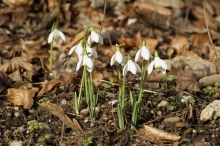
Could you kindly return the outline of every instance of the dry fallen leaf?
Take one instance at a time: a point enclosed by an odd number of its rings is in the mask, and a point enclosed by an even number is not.
[[[12,83],[11,79],[4,73],[0,71],[0,93],[2,93],[2,91],[3,91],[9,87]]]
[[[200,115],[200,120],[202,121],[206,121],[212,119],[214,115],[217,115],[219,118],[220,114],[220,100],[216,100],[207,105],[205,109],[203,109]]]
[[[46,102],[42,103],[39,105],[45,108],[54,115],[60,118],[61,121],[65,123],[64,124],[68,127],[74,128],[73,129],[78,131],[82,131],[82,129],[78,122],[74,119],[74,121],[71,121],[71,120],[64,112],[62,108],[61,109],[58,105],[51,103]]]
[[[184,52],[189,50],[189,44],[187,38],[184,36],[177,35],[171,42],[171,47],[174,48],[175,51],[177,55],[179,55],[183,53]]]
[[[142,126],[139,131],[142,133],[145,138],[154,143],[160,146],[164,145],[164,143],[172,143],[180,140],[181,138],[181,137],[172,133],[165,132],[165,131],[154,128],[147,125],[142,125]]]
[[[218,73],[217,72],[216,67],[210,62],[206,60],[201,60],[195,59],[191,57],[187,56],[178,56],[170,60],[166,60],[166,62],[168,66],[168,70],[170,70],[172,65],[176,68],[182,68],[187,74],[187,69],[190,68],[192,69],[194,74],[195,74],[196,79],[199,79],[205,76],[206,76]],[[182,63],[179,62],[181,61]]]
[[[44,87],[39,91],[37,95],[38,97],[41,96],[46,92],[50,90],[56,85],[60,83],[66,83],[66,81],[57,79],[55,80],[56,79],[49,81],[48,81]]]
[[[8,5],[13,8],[18,7],[24,7],[29,6],[35,1],[33,0],[4,0],[2,1]]]
[[[93,75],[93,82],[96,88],[97,87],[99,86],[103,83],[102,82],[101,80],[103,79],[103,74],[100,72],[96,70],[94,70]]]
[[[12,88],[8,89],[8,92],[6,96],[7,96],[7,100],[11,103],[13,103],[15,105],[21,105],[26,109],[30,109],[32,107],[33,103],[33,98],[35,94],[35,91],[31,90],[27,90],[19,89]]]
[[[197,81],[192,69],[188,67],[184,67],[184,65],[179,68],[175,68],[174,66],[171,67],[171,71],[172,73],[176,78],[176,85],[177,83],[176,89],[185,90],[185,89],[191,91],[199,92],[201,91],[200,89],[200,85],[198,81]],[[179,61],[181,65],[182,63],[182,61]]]
[[[217,82],[220,82],[220,74],[218,74],[214,75],[206,76],[200,79],[199,82],[202,86],[208,86],[213,85]]]

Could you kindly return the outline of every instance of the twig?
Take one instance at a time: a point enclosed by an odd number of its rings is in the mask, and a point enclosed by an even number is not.
[[[193,1],[194,0],[191,0],[186,12],[185,18],[184,22],[185,20],[185,25],[187,23],[188,19],[189,12],[191,8]]]
[[[215,49],[215,46],[214,45],[210,34],[208,25],[207,20],[206,12],[205,7],[206,1],[203,1],[203,6],[205,19],[206,26],[209,38],[213,49],[214,49],[216,57],[217,57],[217,53]]]
[[[110,82],[105,80],[93,79],[94,80],[107,83],[110,84],[118,85],[120,84]],[[162,93],[161,93],[149,90],[144,89],[143,92],[145,92],[157,94],[164,94]],[[133,87],[135,88],[131,88],[133,89],[140,90],[140,88],[139,88]],[[129,86],[124,86],[127,87],[131,87]]]
[[[62,146],[62,142],[64,133],[64,126],[65,126],[64,122],[63,122],[61,134],[60,142],[60,146]]]

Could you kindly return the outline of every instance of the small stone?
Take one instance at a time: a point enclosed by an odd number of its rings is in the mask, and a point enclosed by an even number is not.
[[[14,115],[15,117],[19,117],[20,115],[20,113],[19,112],[15,112]]]
[[[164,129],[164,125],[160,125],[159,124],[158,129],[163,130]]]
[[[163,100],[156,106],[159,107],[165,107],[168,103],[168,102]]]
[[[196,134],[197,132],[198,131],[194,129],[192,130],[193,134]]]
[[[157,114],[157,116],[161,116],[162,112],[161,114],[161,111],[158,111]]]
[[[181,118],[179,117],[172,117],[164,119],[164,123],[176,123],[181,121]]]
[[[67,103],[66,99],[62,99],[64,100],[61,100],[61,104],[66,105],[64,104],[68,104]]]
[[[88,118],[85,118],[84,123],[86,123],[90,120]]]
[[[16,106],[14,108],[15,111],[18,111],[20,109],[18,108],[20,107]]]
[[[95,114],[98,115],[100,110],[99,111],[99,107],[95,107]]]
[[[87,109],[82,109],[80,113],[81,115],[86,116],[89,114],[89,110]]]

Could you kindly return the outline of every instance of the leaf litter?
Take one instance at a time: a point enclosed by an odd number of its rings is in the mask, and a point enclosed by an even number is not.
[[[22,1],[4,0],[1,4],[0,14],[2,19],[0,21],[0,88],[1,98],[0,102],[2,119],[0,123],[2,131],[0,142],[4,145],[15,142],[22,143],[26,145],[36,144],[49,145],[59,145],[61,134],[64,130],[63,144],[70,145],[82,145],[85,140],[92,135],[92,143],[98,145],[159,145],[179,143],[184,145],[219,145],[218,133],[219,121],[219,110],[218,106],[219,92],[219,86],[215,86],[219,79],[220,68],[219,63],[219,57],[220,35],[218,31],[220,10],[219,12],[220,2],[214,0],[204,4],[198,1],[169,0],[123,1],[107,1],[107,9],[103,27],[99,27],[104,17],[103,9],[106,1],[61,1],[60,22],[60,30],[66,34],[66,42],[54,43],[53,57],[55,64],[50,72],[49,67],[49,51],[50,47],[47,43],[47,37],[53,22],[56,18],[59,5],[58,1],[52,0],[46,2],[20,0]],[[135,53],[141,46],[140,39],[147,40],[147,47],[153,52],[156,48],[160,55],[168,63],[168,74],[164,76],[155,70],[149,77],[145,89],[152,92],[144,92],[143,99],[143,109],[139,116],[140,121],[137,129],[119,131],[117,124],[117,117],[114,104],[108,104],[117,99],[117,73],[116,68],[110,68],[109,62],[115,51],[115,44],[126,43],[121,50],[124,54],[128,54],[133,58]],[[96,124],[93,128],[85,119],[89,119],[88,114],[77,116],[75,113],[73,96],[75,92],[79,92],[79,87],[82,70],[75,72],[77,61],[76,55],[67,56],[67,52],[82,39],[84,27],[92,23],[97,32],[102,29],[101,34],[104,40],[104,45],[95,46],[99,58],[95,60],[94,85],[99,88],[99,111],[96,116]],[[51,137],[42,142],[36,139],[47,134],[47,130],[43,128],[28,134],[24,131],[28,130],[28,121],[46,122],[52,133]],[[132,77],[128,76],[126,89],[136,93],[140,79],[138,76]],[[130,123],[131,109],[130,105],[126,103],[126,116],[128,127]],[[163,119],[172,118],[176,117],[182,121],[165,124]],[[193,96],[195,101],[189,100],[185,103],[180,102],[183,97]],[[157,106],[162,100],[166,103],[162,106]],[[208,86],[209,92],[208,96],[204,89]],[[207,18],[204,17],[204,7],[205,5]],[[211,41],[207,31],[207,26],[211,35]],[[172,76],[173,80],[168,80],[167,76]],[[15,133],[16,128],[23,132]],[[86,104],[82,103],[83,108],[87,109]],[[108,84],[108,89],[101,85]],[[217,114],[216,122],[212,123]],[[61,127],[64,122],[64,128]]]

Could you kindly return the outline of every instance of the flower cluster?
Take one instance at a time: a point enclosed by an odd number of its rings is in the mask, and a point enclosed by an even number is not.
[[[98,58],[97,52],[92,48],[91,49],[92,42],[96,42],[102,44],[103,44],[103,40],[101,36],[93,30],[92,30],[90,35],[86,43],[84,40],[79,41],[81,42],[80,43],[72,47],[69,52],[68,55],[70,55],[74,52],[76,53],[79,59],[78,63],[77,64],[76,71],[78,71],[82,65],[85,66],[85,64],[88,72],[92,72],[93,68],[94,68],[94,64],[91,58],[88,58],[92,56],[95,58]],[[82,46],[86,46],[85,49],[86,48],[85,50],[83,49],[84,47]]]

